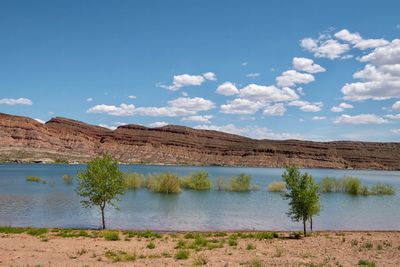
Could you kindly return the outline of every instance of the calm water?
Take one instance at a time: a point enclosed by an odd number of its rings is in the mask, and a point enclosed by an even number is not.
[[[177,195],[166,195],[149,192],[145,189],[127,192],[121,199],[119,211],[111,209],[106,211],[106,221],[109,228],[171,230],[237,230],[242,229],[271,230],[286,230],[301,229],[301,224],[292,222],[286,215],[287,202],[281,198],[280,194],[267,192],[266,188],[269,183],[281,179],[282,169],[266,168],[197,167],[124,165],[120,167],[124,171],[139,172],[144,174],[169,171],[184,175],[194,171],[207,170],[213,180],[219,176],[229,177],[243,172],[252,175],[252,181],[263,189],[259,191],[242,193],[214,191],[204,192],[186,190]],[[83,209],[75,192],[75,185],[65,185],[62,179],[62,175],[69,174],[75,177],[78,171],[84,169],[85,165],[46,165],[0,164],[0,225],[47,227],[99,227],[99,213],[97,209]],[[352,196],[340,193],[322,194],[322,213],[314,219],[316,229],[355,229],[400,230],[400,172],[345,170],[309,169],[308,171],[318,180],[328,175],[338,178],[348,175],[359,176],[366,185],[382,182],[393,185],[398,193],[394,196]],[[46,180],[47,184],[30,183],[25,181],[27,175],[38,176]]]

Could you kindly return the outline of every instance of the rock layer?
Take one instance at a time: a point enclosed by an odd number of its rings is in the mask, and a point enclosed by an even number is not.
[[[35,162],[52,162],[56,161],[79,162],[85,162],[94,156],[107,153],[124,163],[186,164],[197,165],[218,165],[241,166],[274,167],[283,167],[289,164],[293,164],[299,167],[314,168],[345,168],[368,169],[400,170],[400,143],[359,142],[351,141],[319,142],[292,140],[256,140],[222,132],[206,130],[199,130],[181,126],[167,126],[155,128],[149,128],[137,125],[129,125],[121,126],[112,131],[108,129],[65,118],[57,117],[43,124],[29,118],[0,113],[0,161]]]

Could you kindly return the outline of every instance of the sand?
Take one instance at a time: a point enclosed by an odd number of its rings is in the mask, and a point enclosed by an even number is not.
[[[184,233],[174,234],[163,234],[161,238],[128,237],[123,233],[119,232],[120,240],[116,241],[108,241],[101,237],[60,237],[55,230],[41,236],[32,236],[25,233],[21,234],[0,234],[0,266],[126,266],[192,266],[201,258],[206,261],[206,266],[358,266],[360,260],[368,260],[379,266],[400,266],[400,232],[317,232],[310,237],[299,239],[287,239],[288,233],[279,233],[283,238],[266,239],[246,238],[237,238],[237,245],[230,246],[229,241],[230,232],[224,237],[209,236],[204,238],[218,242],[222,239],[226,240],[221,248],[210,249],[205,248],[199,251],[192,249],[186,249],[189,253],[189,258],[182,260],[174,259],[179,249],[175,248],[179,240],[183,240],[188,244],[195,240],[186,238]],[[112,258],[105,255],[122,251],[136,256],[136,260],[120,261],[114,262]],[[155,243],[155,248],[151,249],[146,246],[151,242]],[[96,236],[102,234],[97,232]]]

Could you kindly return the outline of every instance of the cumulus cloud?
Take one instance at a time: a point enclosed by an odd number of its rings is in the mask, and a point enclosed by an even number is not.
[[[266,106],[263,111],[263,114],[267,116],[283,116],[286,111],[286,108],[285,108],[283,103],[276,103],[278,104],[270,105]]]
[[[198,125],[194,127],[197,129],[210,130],[219,131],[248,137],[256,139],[273,139],[277,140],[296,139],[305,139],[301,135],[297,134],[283,133],[276,133],[269,129],[265,127],[251,126],[238,127],[233,124],[228,124],[226,125]]]
[[[206,115],[200,116],[202,115],[197,115],[195,116],[191,116],[182,118],[182,121],[185,122],[190,122],[207,123],[211,123],[210,119],[214,118],[213,117],[212,115]]]
[[[234,95],[239,93],[239,91],[234,83],[232,83],[228,81],[227,81],[220,85],[219,85],[216,91],[216,93],[223,95],[228,96]]]
[[[385,115],[384,117],[388,119],[395,120],[400,120],[400,113],[398,114],[393,114]]]
[[[288,101],[297,100],[299,97],[295,91],[287,87],[280,89],[275,86],[267,86],[254,84],[250,84],[239,90],[239,94],[241,98],[253,101],[272,102],[284,102]]]
[[[307,101],[297,100],[295,101],[289,102],[288,106],[294,106],[299,107],[299,109],[305,112],[318,112],[322,109],[323,105],[323,103],[321,102],[317,102],[311,103]]]
[[[246,77],[253,78],[259,77],[260,75],[260,73],[248,73],[247,75],[246,73]]]
[[[338,40],[330,39],[327,40],[323,38],[316,39],[310,38],[305,38],[301,40],[301,46],[307,50],[313,53],[315,57],[322,58],[328,58],[332,60],[335,59],[339,58],[345,53],[350,50],[350,48],[348,44],[344,44],[337,41]]]
[[[116,116],[131,116],[135,115],[150,116],[154,117],[159,116],[171,117],[182,116],[194,115],[200,111],[206,111],[215,107],[215,105],[212,101],[199,97],[192,98],[186,97],[180,97],[174,100],[168,101],[168,105],[165,107],[136,107],[133,105],[121,104],[120,106],[108,105],[100,104],[102,105],[97,105],[87,110],[88,113],[99,113],[111,115]]]
[[[224,104],[220,106],[220,110],[222,113],[231,114],[243,114],[241,115],[248,114],[252,114],[256,113],[261,107],[263,105],[259,102],[253,102],[249,100],[240,98],[238,98],[231,101],[230,101],[226,104]]]
[[[374,48],[386,45],[388,44],[388,41],[383,39],[363,39],[359,33],[351,33],[346,29],[344,29],[340,31],[336,33],[335,32],[335,37],[344,41],[346,41],[352,44],[356,48],[363,50]]]
[[[350,100],[355,101],[371,99],[376,100],[381,100],[393,98],[400,98],[400,39],[396,39],[385,46],[376,48],[370,53],[360,58],[360,62],[367,62],[364,68],[357,72],[352,76],[360,81],[350,83],[346,83],[342,88],[342,93],[344,94],[344,98]]]
[[[0,104],[9,105],[32,105],[33,103],[30,99],[24,98],[12,99],[14,98],[2,98],[4,99],[0,99]]]
[[[159,121],[157,122],[149,123],[148,126],[151,127],[162,127],[168,125],[168,123],[163,121]]]
[[[395,110],[400,110],[400,101],[397,101],[392,105],[392,109]]]
[[[298,72],[295,70],[288,70],[284,72],[281,75],[276,78],[277,84],[278,86],[285,87],[289,87],[293,86],[297,84],[307,84],[314,81],[315,80],[313,75],[306,73],[302,73]]]
[[[353,108],[353,105],[343,102],[344,103],[342,103],[337,106],[333,106],[330,110],[333,112],[337,112],[335,113],[342,112],[346,109],[349,109]]]
[[[327,118],[324,116],[314,116],[313,115],[312,120],[324,120]]]
[[[172,91],[176,91],[183,87],[188,86],[198,86],[202,84],[207,80],[212,80],[212,81],[216,80],[216,75],[211,72],[207,72],[202,75],[192,75],[186,74],[176,75],[173,77],[173,81],[172,85],[168,85],[159,84],[158,86]]]
[[[299,71],[302,71],[314,74],[315,73],[325,72],[327,70],[321,66],[317,64],[311,59],[306,58],[302,57],[294,57],[292,61],[293,68]]]
[[[335,125],[336,124],[382,124],[387,122],[388,121],[378,115],[372,114],[363,114],[352,116],[344,114],[334,120]]]

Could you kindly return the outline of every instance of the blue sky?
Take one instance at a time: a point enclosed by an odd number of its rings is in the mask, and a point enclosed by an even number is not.
[[[258,138],[280,139],[400,141],[400,33],[400,1],[271,1],[98,1],[17,1],[0,1],[0,112],[26,116],[45,121],[58,115],[112,128],[131,123],[152,126],[175,124],[199,128],[220,130]]]

